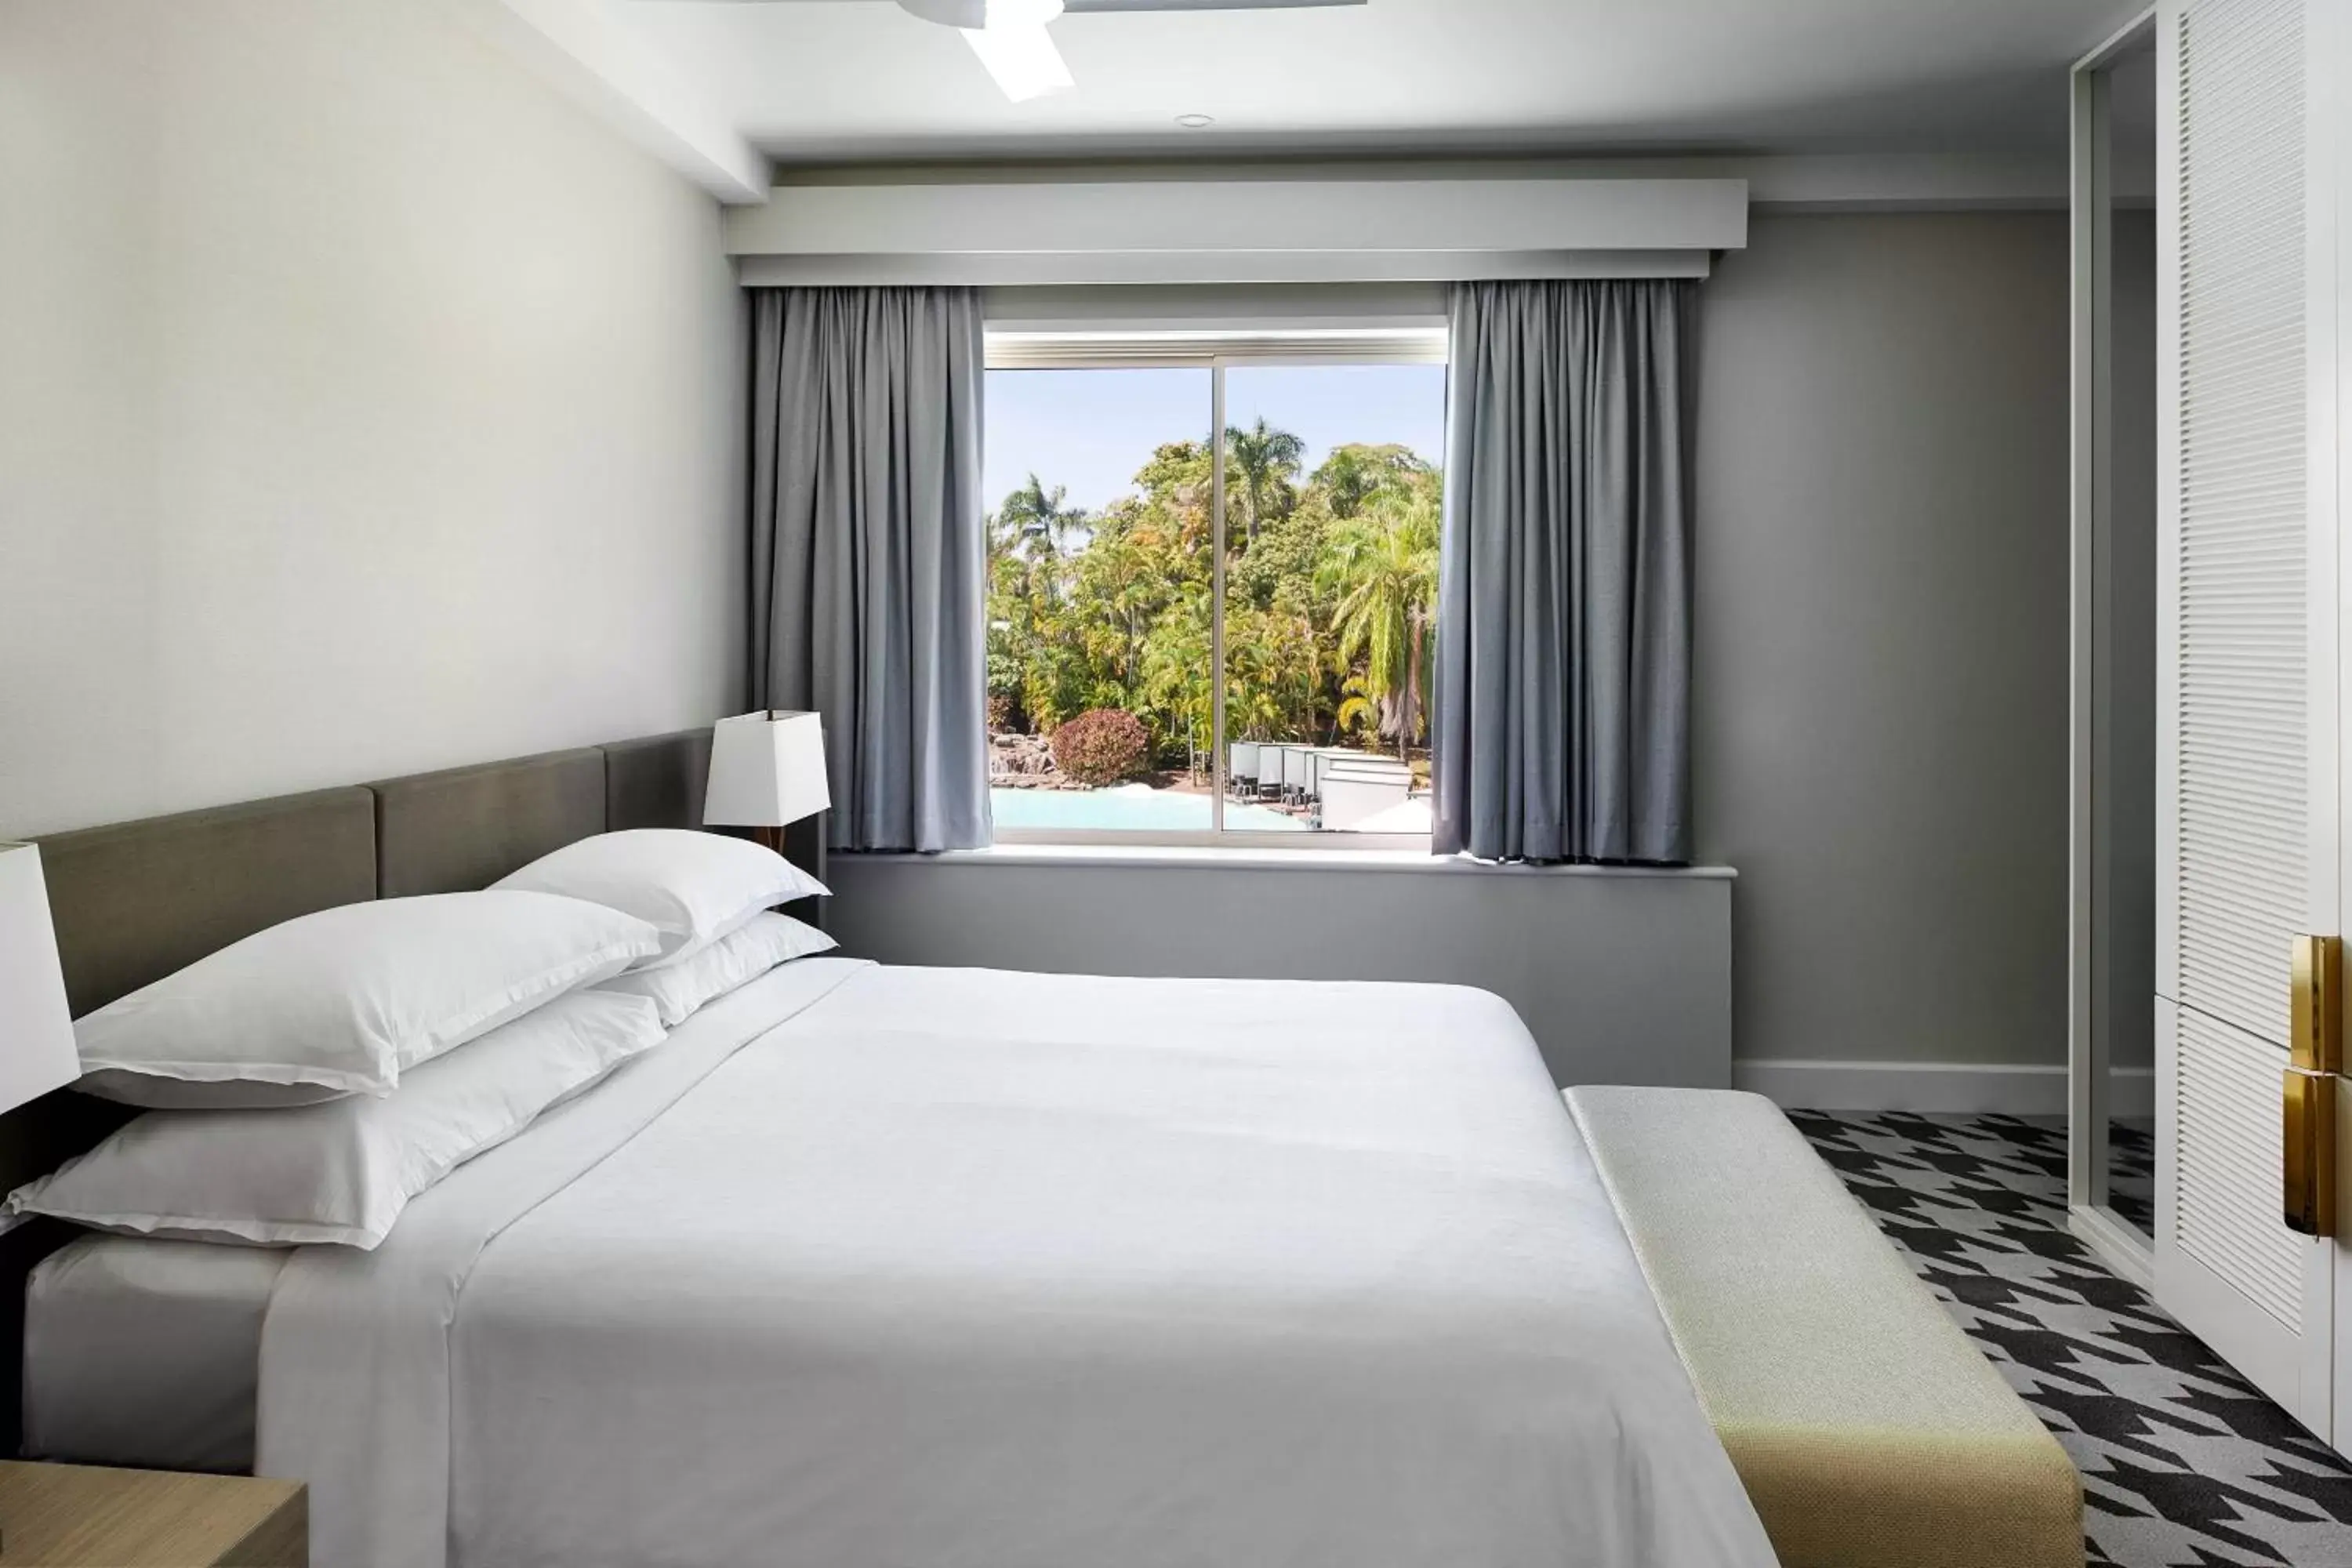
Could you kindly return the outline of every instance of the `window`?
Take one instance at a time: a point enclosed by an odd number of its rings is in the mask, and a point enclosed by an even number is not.
[[[1446,371],[1442,331],[1223,339],[990,336],[984,489],[989,499],[988,689],[992,797],[999,838],[1013,842],[1118,836],[1169,843],[1426,845],[1430,822],[1427,695],[1433,642]]]

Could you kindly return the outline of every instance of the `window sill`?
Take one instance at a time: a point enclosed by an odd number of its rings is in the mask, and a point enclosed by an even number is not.
[[[1720,866],[1670,868],[1569,865],[1538,866],[1485,863],[1464,857],[1437,857],[1424,850],[1346,847],[1263,849],[1233,847],[1023,843],[931,855],[835,853],[835,862],[953,866],[1031,866],[1350,871],[1444,875],[1570,877],[1604,879],[1737,879],[1736,868]]]

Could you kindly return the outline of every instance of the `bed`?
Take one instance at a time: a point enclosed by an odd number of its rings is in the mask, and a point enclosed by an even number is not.
[[[133,1462],[255,1467],[310,1483],[315,1561],[337,1563],[1219,1563],[1760,1565],[1771,1551],[1692,1392],[1601,1182],[1519,1019],[1486,993],[1419,985],[1110,979],[896,968],[822,957],[793,962],[693,1016],[663,1046],[419,1196],[375,1252],[310,1247],[278,1255],[108,1237],[68,1245],[34,1274],[27,1322],[27,1439],[41,1451]],[[615,806],[604,757],[552,767],[541,759],[370,790],[376,891],[479,885],[571,835],[668,807]],[[71,844],[53,862],[71,984],[79,882]],[[690,770],[677,737],[635,760],[665,779]],[[140,875],[194,823],[148,842]],[[130,1440],[165,1453],[74,1452]]]

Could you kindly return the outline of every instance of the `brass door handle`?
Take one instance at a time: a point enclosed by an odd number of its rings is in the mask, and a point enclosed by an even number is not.
[[[2334,1236],[2334,1116],[2336,1079],[2333,1075],[2317,1074],[2289,1067],[2283,1073],[2283,1108],[2284,1138],[2283,1218],[2288,1229],[2316,1238]]]
[[[2342,945],[2340,938],[2303,935],[2294,939],[2292,951],[2291,1065],[2283,1071],[2283,1219],[2289,1229],[2311,1237],[2332,1237],[2335,1229],[2336,1079],[2342,1068]]]

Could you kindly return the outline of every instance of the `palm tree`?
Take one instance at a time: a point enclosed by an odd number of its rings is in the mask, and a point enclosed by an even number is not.
[[[1070,568],[1063,548],[1067,536],[1090,522],[1084,510],[1066,506],[1066,488],[1046,489],[1034,472],[985,521],[988,558],[989,648],[992,690],[1017,706],[1031,725],[1050,724],[1067,709],[1059,690],[1066,683],[1055,643],[1062,634],[1062,606]]]
[[[1365,676],[1355,673],[1346,673],[1340,686],[1341,700],[1334,712],[1332,741],[1336,744],[1342,735],[1360,727],[1369,728],[1377,742],[1381,717],[1377,701],[1368,694]]]
[[[1228,735],[1263,739],[1310,736],[1314,728],[1320,668],[1313,626],[1305,616],[1259,608],[1244,601],[1229,604],[1227,615],[1225,681]]]
[[[1250,431],[1229,426],[1225,434],[1230,463],[1242,481],[1243,495],[1246,504],[1246,541],[1254,544],[1276,486],[1285,484],[1299,472],[1305,453],[1305,443],[1295,434],[1271,427],[1262,415]]]
[[[1408,760],[1411,743],[1420,731],[1428,634],[1438,576],[1439,508],[1428,489],[1382,491],[1365,513],[1335,528],[1323,570],[1328,590],[1339,595],[1332,621],[1342,659],[1365,658],[1360,692],[1379,707],[1379,731],[1397,734],[1401,760]]]
[[[1055,486],[1049,492],[1033,471],[1023,487],[1005,498],[995,518],[990,542],[992,553],[1009,553],[1017,547],[1030,559],[1036,560],[1046,554],[1058,554],[1067,535],[1086,522],[1084,509],[1066,507],[1066,487]]]
[[[1435,470],[1408,447],[1395,443],[1377,445],[1355,443],[1336,447],[1312,477],[1311,483],[1326,493],[1332,517],[1344,521],[1357,516],[1383,489],[1426,479]]]
[[[1181,729],[1188,751],[1188,772],[1196,781],[1203,772],[1213,720],[1213,689],[1211,679],[1212,605],[1208,585],[1202,584],[1188,586],[1158,617],[1140,652],[1144,700],[1171,742]]]

